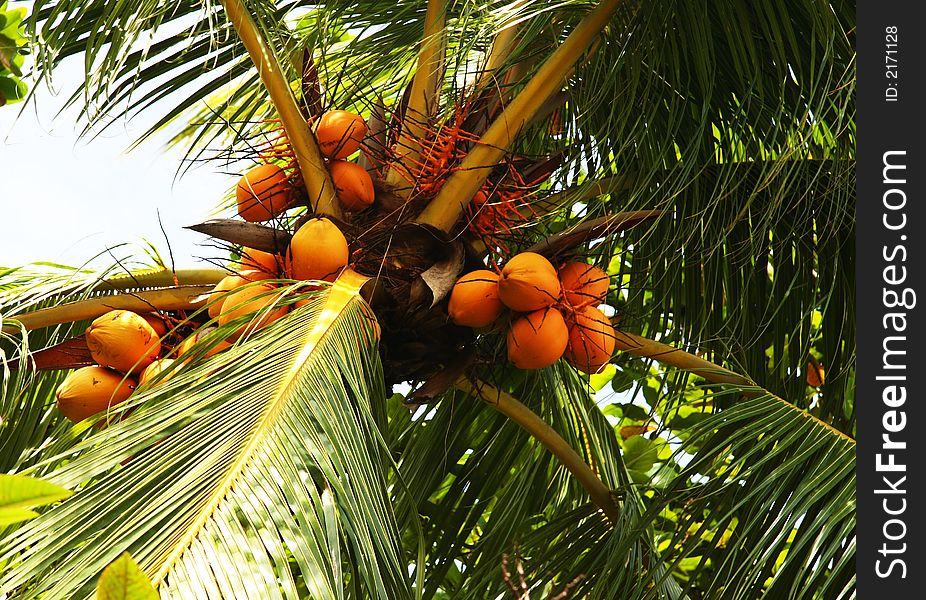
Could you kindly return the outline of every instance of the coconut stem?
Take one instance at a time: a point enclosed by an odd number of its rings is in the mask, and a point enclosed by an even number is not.
[[[342,213],[329,175],[319,148],[301,112],[288,82],[273,51],[263,38],[242,0],[221,0],[227,15],[252,59],[276,109],[287,137],[295,155],[313,210],[318,213],[340,218]]]
[[[421,154],[420,142],[428,131],[429,123],[436,115],[439,101],[439,92],[444,78],[444,60],[446,36],[446,0],[428,0],[423,34],[416,72],[413,78],[411,91],[397,148],[404,172],[413,172],[415,164],[420,160]],[[397,187],[396,193],[407,199],[414,186],[399,187],[404,183],[402,173],[396,169],[391,169],[386,177],[387,183]]]
[[[106,296],[67,303],[62,305],[12,316],[8,319],[19,321],[27,331],[56,325],[84,320],[94,319],[112,310],[120,309],[136,312],[148,312],[156,310],[189,310],[201,307],[209,300],[205,294],[212,290],[213,285],[192,285]],[[21,328],[11,325],[3,325],[2,332],[11,334],[19,332]]]
[[[560,47],[552,54],[520,92],[503,111],[464,159],[458,170],[449,177],[437,195],[420,214],[416,221],[448,232],[460,218],[465,208],[485,181],[491,170],[504,156],[512,142],[551,95],[560,90],[577,62],[607,24],[621,0],[602,0],[582,21],[572,32]]]
[[[694,373],[713,383],[730,384],[758,388],[757,384],[750,379],[678,348],[625,331],[617,330],[615,348],[644,358],[651,358],[661,363]],[[765,392],[758,389],[754,396]]]
[[[618,508],[610,491],[593,471],[559,434],[536,414],[512,396],[496,387],[480,380],[473,382],[462,376],[453,384],[456,388],[482,400],[498,411],[514,421],[552,453],[576,478],[589,494],[591,498],[612,522],[616,522],[619,514]]]
[[[651,358],[669,366],[692,372],[713,383],[734,385],[752,389],[743,390],[742,395],[747,398],[756,398],[762,396],[769,396],[799,411],[817,425],[825,428],[834,434],[854,444],[855,440],[836,428],[781,398],[772,394],[748,378],[704,359],[669,345],[627,332],[618,330],[616,336],[616,349],[646,358]]]
[[[485,69],[481,74],[474,87],[477,91],[489,86],[496,77],[497,73],[504,64],[513,49],[519,29],[518,25],[512,25],[496,33],[493,40],[491,49],[487,59]]]
[[[183,269],[175,271],[168,269],[157,270],[126,274],[112,277],[102,281],[93,288],[97,290],[121,290],[139,288],[166,287],[177,285],[214,285],[230,273],[222,269]]]

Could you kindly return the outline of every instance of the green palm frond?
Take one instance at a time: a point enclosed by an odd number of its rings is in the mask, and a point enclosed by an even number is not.
[[[655,380],[647,379],[645,398],[652,408],[646,419],[660,423],[651,439],[666,439],[676,452],[661,460],[655,451],[651,458],[664,465],[638,479],[648,512],[640,522],[658,528],[659,549],[674,577],[686,582],[689,593],[736,598],[763,597],[792,597],[800,590],[812,590],[821,597],[845,598],[854,587],[855,527],[855,440],[794,404],[749,383],[735,384],[727,371],[692,368],[685,378],[665,375]],[[668,349],[666,344],[654,343],[641,354],[675,366],[705,364],[703,359]],[[723,389],[698,384],[702,377],[715,383],[726,380]]]
[[[58,325],[27,331],[15,317],[22,314],[45,310],[68,311],[60,307],[93,299],[104,299],[120,293],[134,294],[159,289],[172,284],[175,273],[165,269],[163,262],[156,253],[144,257],[120,259],[114,264],[76,268],[43,263],[0,271],[0,316],[3,320],[0,335],[0,412],[4,417],[3,434],[0,438],[0,471],[26,468],[50,450],[48,446],[54,442],[57,450],[63,450],[62,444],[75,444],[82,435],[70,433],[70,425],[49,405],[55,390],[67,373],[60,370],[34,370],[30,367],[32,354],[83,334],[90,321],[86,319],[74,321],[70,318],[55,321]],[[189,271],[176,273],[182,282],[201,283],[219,280],[222,272]]]
[[[597,598],[618,598],[651,568],[657,571],[653,534],[641,525],[642,499],[631,484],[613,431],[590,396],[590,390],[571,369],[551,369],[529,374],[501,368],[483,373],[490,380],[500,382],[552,426],[589,464],[620,501],[617,521],[611,522],[592,504],[587,493],[558,461],[526,432],[491,408],[490,403],[457,391],[447,393],[435,406],[426,405],[410,418],[395,410],[390,421],[390,447],[401,458],[398,466],[424,519],[425,545],[427,549],[424,598],[488,598],[507,592],[499,571],[502,554],[511,554],[516,546],[539,567],[531,570],[532,586],[561,586],[579,576],[622,565],[609,581],[610,592],[592,575],[576,585],[577,598],[588,592]],[[677,588],[670,580],[659,584],[668,597],[681,597],[669,592]],[[628,546],[621,555],[610,552],[617,539]]]
[[[89,597],[98,571],[127,549],[160,586],[162,597],[184,598],[199,595],[264,598],[341,597],[348,588],[378,598],[411,598],[396,518],[385,494],[387,459],[380,444],[374,405],[384,402],[374,344],[377,332],[359,295],[336,290],[211,360],[179,369],[170,379],[142,393],[115,412],[137,409],[128,417],[67,450],[70,461],[46,473],[47,480],[79,491],[70,501],[5,537],[0,554],[8,568],[0,583],[0,589],[53,598]],[[58,461],[53,456],[31,470],[41,472]],[[228,334],[227,328],[213,336],[215,342]]]
[[[844,402],[853,387],[850,377],[854,362],[854,223],[849,210],[854,200],[854,161],[786,161],[781,174],[766,173],[774,165],[753,163],[722,165],[689,181],[685,190],[667,206],[673,216],[661,219],[651,230],[594,250],[606,257],[618,252],[621,258],[612,264],[626,283],[626,301],[620,303],[626,328],[655,333],[669,330],[671,343],[707,354],[752,377],[757,383],[783,397],[795,398],[800,406],[807,408],[804,368],[811,347],[820,348],[831,375],[816,414],[850,434],[853,420],[851,405]]]
[[[563,134],[539,122],[514,148],[530,156],[569,149],[548,190],[554,193],[580,182],[577,195],[605,176],[628,176],[632,185],[624,192],[583,203],[585,217],[624,210],[663,208],[667,213],[639,246],[637,259],[619,267],[630,276],[629,317],[658,332],[671,325],[680,344],[694,345],[756,378],[765,387],[790,399],[805,395],[798,372],[812,343],[820,346],[832,377],[816,412],[842,430],[851,430],[851,373],[854,363],[853,326],[839,315],[852,314],[852,203],[854,199],[854,6],[840,1],[826,10],[807,0],[785,0],[753,6],[731,1],[703,5],[668,0],[648,3],[628,2],[619,9],[597,47],[568,83],[562,112]],[[32,19],[48,58],[83,52],[89,61],[123,67],[98,71],[114,82],[88,80],[87,93],[103,102],[99,114],[117,115],[123,106],[143,106],[164,94],[173,96],[168,114],[157,127],[191,109],[201,111],[181,135],[199,160],[217,154],[225,160],[248,156],[244,148],[216,152],[215,143],[245,143],[266,128],[273,111],[242,49],[236,43],[217,4],[180,3],[167,12],[159,2],[137,0],[103,11],[101,3],[42,3]],[[368,112],[377,102],[393,108],[412,74],[426,11],[421,2],[304,3],[248,1],[247,5],[280,57],[313,55],[328,105]],[[497,30],[516,22],[521,31],[501,74],[521,70],[509,89],[514,94],[587,10],[587,2],[506,4],[450,3],[447,25],[449,66],[443,99],[445,109],[459,100],[459,81],[474,79]],[[189,21],[182,36],[165,36],[157,30],[150,52],[132,51],[129,41],[157,24]],[[569,213],[565,211],[532,224],[527,245],[582,218]],[[88,33],[103,15],[128,33],[97,49]],[[627,243],[611,238],[588,252],[605,259],[628,250]],[[300,70],[284,60],[295,86]],[[767,352],[772,353],[770,377],[765,377]],[[824,325],[812,325],[815,312],[824,317]],[[776,305],[765,306],[769,296],[780,298]]]
[[[527,580],[539,590],[558,588],[580,575],[594,574],[576,583],[575,592],[597,598],[681,598],[691,593],[748,598],[762,593],[789,597],[799,590],[817,590],[841,598],[854,586],[854,441],[793,405],[756,388],[732,387],[721,394],[737,398],[733,406],[696,422],[675,445],[678,469],[662,469],[641,481],[627,476],[624,453],[615,442],[615,434],[572,371],[546,371],[514,386],[516,391],[565,437],[617,492],[622,513],[612,526],[556,473],[562,466],[548,463],[543,455],[520,458],[521,444],[490,424],[494,418],[455,394],[444,399],[422,430],[412,432],[406,421],[401,426],[412,443],[442,444],[443,471],[413,446],[403,449],[403,470],[432,478],[430,485],[418,478],[412,488],[433,494],[421,512],[434,519],[449,513],[440,508],[451,502],[453,521],[433,521],[437,557],[457,556],[466,568],[445,575],[459,587],[449,587],[451,597],[482,598],[505,592],[498,578],[500,556],[516,544],[523,558]],[[485,437],[482,444],[470,436],[472,447],[465,444],[467,429]],[[471,546],[454,548],[446,539],[473,540]],[[536,490],[525,499],[526,489]]]
[[[0,331],[0,408],[4,419],[0,441],[0,470],[7,472],[18,470],[38,460],[37,451],[44,449],[48,437],[60,438],[68,427],[50,405],[49,400],[64,377],[63,372],[49,372],[39,375],[28,369],[10,369],[12,361],[21,361],[30,354],[29,343],[24,331],[19,337]],[[3,320],[3,326],[13,323]]]
[[[734,405],[693,426],[680,450],[690,452],[690,461],[669,486],[657,493],[649,506],[649,518],[671,514],[675,522],[675,534],[663,541],[668,566],[685,568],[689,590],[697,589],[708,596],[730,598],[791,597],[811,589],[816,597],[844,598],[855,583],[855,441],[779,398],[765,395],[755,398],[737,397]]]
[[[39,51],[39,72],[49,77],[54,64],[73,55],[83,55],[87,76],[85,82],[68,100],[69,104],[82,103],[89,132],[121,115],[134,114],[166,99],[163,115],[144,137],[190,109],[203,110],[202,104],[218,93],[228,100],[208,109],[211,123],[217,113],[237,124],[272,117],[249,58],[227,22],[219,2],[145,0],[117,3],[50,0],[37,3],[29,22],[31,36]],[[269,43],[283,58],[294,57],[283,62],[293,80],[300,74],[296,65],[305,48],[324,57],[318,64],[330,102],[345,106],[371,92],[374,83],[393,86],[382,94],[396,93],[413,62],[421,36],[425,5],[415,2],[328,3],[322,6],[302,0],[247,0],[246,5]],[[482,21],[492,22],[490,7],[458,3],[451,8],[454,29],[480,27],[484,40],[489,32]],[[213,123],[213,133],[227,134],[226,123]],[[505,12],[516,18],[518,10]]]
[[[821,597],[844,598],[854,586],[855,529],[855,441],[771,394],[747,398],[738,395],[742,390],[724,391],[739,397],[734,406],[703,420],[688,431],[684,441],[677,446],[676,457],[685,466],[676,472],[661,472],[668,482],[625,483],[621,488],[622,516],[613,528],[589,505],[566,511],[544,511],[529,530],[518,536],[527,579],[542,589],[554,589],[578,575],[593,574],[577,584],[575,592],[597,598],[682,598],[689,594],[728,598],[791,597],[810,589]],[[480,598],[503,591],[497,578],[498,565],[482,560],[467,583],[467,598]]]
[[[811,344],[822,345],[834,373],[816,413],[846,432],[852,428],[850,376],[855,354],[852,325],[854,276],[851,259],[854,246],[854,55],[851,43],[852,7],[841,3],[821,12],[804,3],[778,2],[746,6],[741,3],[667,3],[642,4],[616,38],[583,68],[599,87],[575,87],[569,101],[584,112],[569,126],[570,141],[583,145],[570,174],[587,173],[587,188],[611,173],[630,177],[630,187],[622,193],[583,202],[588,218],[622,210],[662,208],[666,211],[650,231],[605,240],[588,252],[605,262],[620,254],[617,266],[628,290],[623,322],[642,331],[670,332],[674,343],[708,353],[784,397],[799,399],[805,395],[802,371]],[[547,220],[552,231],[569,219]],[[543,134],[532,143],[545,144]]]

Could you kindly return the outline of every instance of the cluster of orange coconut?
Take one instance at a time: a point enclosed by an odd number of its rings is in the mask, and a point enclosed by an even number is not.
[[[262,327],[286,314],[288,306],[269,307],[279,300],[275,284],[269,282],[252,285],[246,284],[284,277],[288,279],[333,281],[348,264],[349,254],[348,242],[336,225],[326,218],[311,218],[294,233],[284,256],[247,248],[242,251],[241,269],[221,280],[214,289],[210,299],[209,316],[217,319],[220,326],[251,313],[260,315],[227,339],[232,342],[244,334]],[[359,149],[368,129],[362,117],[349,111],[333,110],[325,113],[310,125],[323,155],[340,201],[347,211],[359,211],[371,205],[375,197],[372,179],[363,166],[344,160]],[[251,170],[241,178],[236,189],[239,216],[250,222],[264,221],[280,215],[292,206],[295,198],[295,189],[285,171],[275,164],[267,163]],[[300,307],[304,302],[296,302],[295,307]]]
[[[96,365],[84,367],[74,371],[61,383],[56,392],[57,402],[60,412],[71,421],[76,422],[97,414],[127,399],[140,384],[151,379],[171,363],[171,359],[158,359],[161,352],[161,339],[167,332],[167,324],[156,314],[139,314],[124,310],[113,310],[94,320],[87,329],[85,335],[86,344]]]
[[[327,167],[338,198],[345,210],[352,212],[363,210],[374,202],[375,196],[372,178],[363,167],[345,159],[357,151],[367,133],[367,126],[360,115],[341,110],[331,110],[310,124]],[[280,215],[293,206],[296,199],[296,188],[283,168],[273,163],[265,163],[248,171],[240,180],[235,189],[239,215],[248,222],[266,221]]]
[[[348,264],[349,252],[347,239],[330,220],[323,218],[312,218],[305,222],[294,234],[284,256],[247,248],[243,249],[240,270],[223,278],[215,287],[210,295],[209,316],[218,319],[218,324],[222,326],[248,314],[255,313],[259,316],[243,326],[228,338],[231,343],[246,333],[261,328],[285,315],[289,307],[280,305],[270,310],[271,305],[277,304],[280,298],[276,284],[268,280],[284,277],[288,279],[325,281],[332,282]],[[294,304],[298,308],[305,303],[300,301]]]
[[[173,358],[158,358],[162,353],[161,339],[168,333],[166,323],[155,314],[141,315],[126,310],[114,310],[96,319],[86,331],[85,340],[96,365],[80,368],[70,374],[56,391],[59,409],[69,420],[76,422],[100,413],[128,398],[136,388],[168,368],[175,359],[189,357],[192,346],[213,328],[199,328],[169,353]],[[285,315],[289,305],[279,305],[278,286],[270,281],[279,278],[333,281],[348,264],[348,242],[341,232],[329,219],[315,218],[307,221],[295,232],[284,256],[247,248],[242,251],[239,269],[221,280],[209,296],[208,314],[220,327],[249,315],[256,315],[220,343],[213,346],[206,356],[219,352],[244,335],[263,327]],[[374,191],[371,177],[362,167],[345,159],[357,151],[368,129],[360,116],[346,111],[334,110],[324,114],[311,126],[324,156],[339,199],[347,211],[359,211],[374,203]],[[265,221],[278,216],[293,206],[296,197],[295,188],[283,168],[268,162],[249,171],[238,182],[236,190],[239,216],[250,222]]]
[[[562,357],[582,371],[596,373],[609,361],[615,346],[615,330],[597,306],[604,302],[611,281],[604,271],[587,263],[569,262],[556,269],[544,256],[526,251],[509,259],[499,274],[483,269],[461,276],[451,291],[448,310],[452,322],[479,330],[490,330],[507,324],[507,357],[517,368],[534,369],[548,367]],[[349,243],[338,227],[327,218],[310,218],[294,233],[283,255],[243,247],[237,270],[222,279],[209,294],[208,315],[219,326],[246,321],[204,355],[209,356],[229,347],[232,343],[284,316],[292,303],[281,303],[281,297],[289,288],[279,288],[276,279],[333,282],[349,262]],[[96,415],[127,399],[135,389],[169,368],[175,360],[186,361],[193,357],[193,346],[215,326],[201,327],[175,346],[160,343],[168,335],[168,325],[157,313],[141,314],[116,309],[96,319],[86,331],[85,340],[95,365],[77,369],[60,385],[56,393],[61,413],[74,422]],[[358,150],[368,129],[361,117],[352,113],[337,110],[327,112],[311,125],[328,167],[340,201],[347,211],[359,211],[373,204],[375,194],[371,177],[360,165],[344,160]],[[269,162],[243,175],[236,188],[239,215],[247,221],[264,221],[278,216],[294,205],[297,188],[282,168]]]
[[[598,307],[605,299],[611,282],[608,274],[596,266],[578,262],[567,262],[557,270],[544,256],[530,252],[524,252],[509,258],[499,274],[486,270],[469,272],[457,281],[451,293],[448,309],[450,317],[456,324],[478,329],[494,328],[507,323],[507,352],[509,361],[521,369],[537,369],[547,367],[563,357],[576,368],[588,373],[596,373],[608,362],[615,348],[615,331],[607,317]]]
[[[169,354],[176,358],[158,358],[162,353],[161,339],[168,333],[166,322],[155,314],[140,315],[127,310],[113,310],[94,320],[85,332],[86,345],[97,365],[81,368],[71,373],[59,387],[56,393],[59,409],[70,420],[76,422],[97,414],[127,399],[136,388],[166,369],[177,359],[184,360],[192,356],[192,346],[215,327],[197,329]],[[284,316],[290,305],[278,305],[282,294],[271,280],[283,275],[292,279],[333,281],[348,262],[348,242],[335,225],[326,219],[311,219],[296,232],[285,257],[247,248],[243,249],[240,270],[222,279],[209,295],[208,315],[222,326],[250,315],[254,316],[206,353],[206,358],[224,349],[244,335],[255,331]],[[300,307],[304,301],[297,301],[294,306]]]

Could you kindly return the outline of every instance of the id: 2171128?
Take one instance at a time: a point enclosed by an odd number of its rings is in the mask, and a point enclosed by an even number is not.
[[[888,80],[885,89],[885,101],[894,102],[898,100],[899,89],[898,64],[898,26],[887,26],[885,29],[885,78]]]

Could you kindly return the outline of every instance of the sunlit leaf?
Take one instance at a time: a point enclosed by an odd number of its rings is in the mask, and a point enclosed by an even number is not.
[[[30,519],[38,515],[30,509],[54,503],[69,497],[73,492],[62,487],[37,478],[18,475],[0,474],[0,526]]]
[[[134,561],[128,552],[126,552],[104,569],[98,581],[96,589],[96,600],[156,600],[160,597],[148,578]]]

